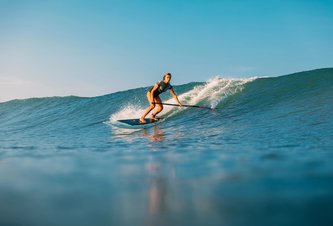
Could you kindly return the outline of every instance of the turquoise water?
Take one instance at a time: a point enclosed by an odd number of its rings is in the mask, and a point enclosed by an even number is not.
[[[204,83],[196,82],[174,87],[183,103],[218,107],[216,111],[188,108],[166,107],[161,115],[166,120],[156,126],[142,130],[123,130],[110,125],[113,120],[139,117],[147,106],[145,92],[149,87],[130,90],[92,98],[85,98],[72,96],[18,100],[0,103],[0,225],[200,225],[333,225],[333,195],[333,69],[322,69],[270,78],[232,79],[214,78]],[[173,103],[169,94],[162,94],[163,101]]]

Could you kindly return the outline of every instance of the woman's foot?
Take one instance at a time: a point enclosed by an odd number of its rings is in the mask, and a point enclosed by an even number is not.
[[[155,114],[152,114],[150,118],[152,121],[158,121],[159,120],[158,116],[157,118]]]
[[[141,124],[145,124],[146,122],[147,121],[143,118],[139,118],[141,119],[139,120]]]

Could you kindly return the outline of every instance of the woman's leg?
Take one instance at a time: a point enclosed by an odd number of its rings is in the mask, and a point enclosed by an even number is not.
[[[146,115],[148,115],[150,111],[154,109],[155,105],[151,99],[151,94],[149,90],[147,93],[147,98],[150,105],[146,110],[140,119],[140,122],[144,123],[146,122],[145,119]]]
[[[163,109],[163,105],[161,104],[157,104],[156,103],[157,107],[156,111],[152,114],[152,118],[156,118],[156,115],[162,111]],[[162,99],[161,101],[160,96],[159,98],[158,96],[154,98],[154,102],[157,103],[162,103]]]

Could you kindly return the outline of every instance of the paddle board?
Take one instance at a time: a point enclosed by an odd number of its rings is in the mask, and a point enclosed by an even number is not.
[[[159,120],[153,120],[149,118],[145,118],[146,123],[141,123],[139,119],[126,119],[116,120],[112,122],[112,126],[113,125],[120,128],[134,129],[138,129],[151,127],[161,122],[162,120],[160,117]]]

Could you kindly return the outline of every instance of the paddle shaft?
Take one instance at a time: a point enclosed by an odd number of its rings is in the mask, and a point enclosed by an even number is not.
[[[200,108],[214,110],[218,108],[213,108],[204,106],[192,105],[188,105],[182,104],[184,105],[180,106],[177,104],[162,103],[158,103],[154,102],[154,104],[159,104],[172,106],[181,107],[187,107]]]

